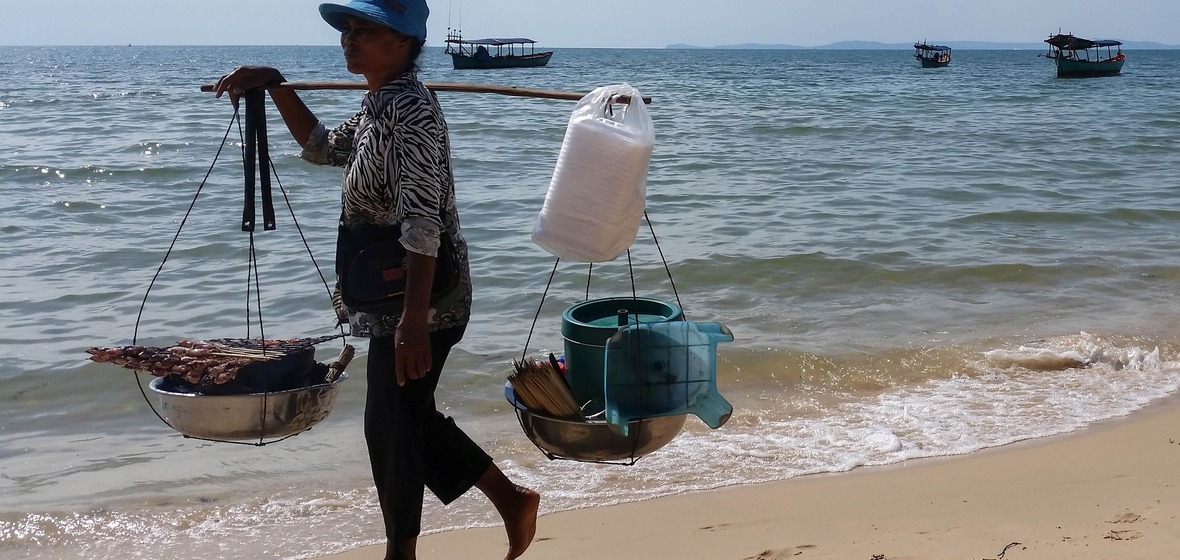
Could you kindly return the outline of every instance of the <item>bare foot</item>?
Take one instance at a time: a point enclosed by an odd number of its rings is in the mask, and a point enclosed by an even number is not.
[[[504,522],[509,542],[509,550],[504,560],[513,560],[521,556],[530,545],[535,535],[539,508],[540,496],[536,491],[516,484],[509,480],[493,462],[474,484],[491,500]]]
[[[536,491],[514,484],[514,490],[512,495],[502,507],[497,508],[504,520],[509,542],[509,550],[504,560],[513,560],[521,556],[530,545],[536,533],[537,517],[539,508],[540,496]]]

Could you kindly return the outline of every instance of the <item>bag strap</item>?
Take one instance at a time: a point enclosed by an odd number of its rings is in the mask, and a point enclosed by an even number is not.
[[[256,164],[260,182],[263,211],[264,230],[273,230],[277,227],[272,199],[270,161],[266,128],[265,105],[265,91],[260,88],[247,91],[245,95],[245,136],[244,157],[245,189],[241,231],[255,232],[255,180]]]

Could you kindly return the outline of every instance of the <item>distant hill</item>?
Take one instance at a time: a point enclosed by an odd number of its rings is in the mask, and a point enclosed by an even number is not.
[[[685,44],[678,44],[668,45],[666,49],[735,49],[758,50],[790,50],[809,49],[814,47],[808,47],[785,44],[770,44],[744,43],[746,44],[726,45],[722,45],[714,47],[703,47]]]
[[[841,41],[825,45],[809,47],[787,44],[772,44],[750,43],[704,47],[686,44],[669,44],[665,49],[733,49],[756,50],[905,50],[914,48],[912,43],[885,43],[870,41]],[[1019,43],[968,41],[937,42],[957,50],[1038,50],[1046,48],[1044,42],[1025,42]],[[1180,45],[1170,45],[1148,41],[1124,41],[1123,48],[1127,50],[1173,50],[1180,49]]]

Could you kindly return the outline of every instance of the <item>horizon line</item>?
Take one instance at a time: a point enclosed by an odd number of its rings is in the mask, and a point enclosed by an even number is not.
[[[671,43],[660,46],[545,46],[541,49],[621,49],[644,50],[694,49],[707,50],[715,49],[726,50],[756,49],[767,50],[813,50],[830,49],[838,45],[862,44],[876,46],[865,50],[910,49],[913,44],[907,43],[852,39],[811,46],[786,43],[768,43],[756,42],[725,44],[706,46],[687,43]],[[146,47],[340,47],[333,43],[141,43],[122,43],[0,44],[0,47],[117,47],[125,46]],[[991,50],[983,47],[992,44],[999,50],[1019,50],[1044,48],[1043,42],[1018,41],[944,40],[934,41],[947,46],[954,44],[970,44],[978,47],[958,47],[962,50]],[[1148,40],[1134,40],[1116,39],[1125,44],[1149,44],[1160,50],[1180,49],[1180,45]],[[443,44],[433,45],[427,44],[425,48],[444,48]],[[834,50],[859,50],[842,46]]]

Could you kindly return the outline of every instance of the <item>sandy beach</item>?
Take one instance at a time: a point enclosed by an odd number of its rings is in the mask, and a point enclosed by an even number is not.
[[[812,559],[892,560],[913,559],[1031,560],[1036,559],[1160,559],[1180,556],[1180,401],[1172,400],[1127,417],[1061,437],[1026,442],[959,457],[922,460],[890,467],[864,468],[841,474],[809,476],[775,483],[736,487],[620,505],[556,513],[540,518],[537,537],[525,557],[552,560],[599,558],[646,560],[657,558],[733,560]],[[501,559],[507,543],[501,527],[444,532],[421,538],[418,556],[423,559]],[[335,560],[372,560],[382,558],[383,547],[362,549],[326,557]]]

